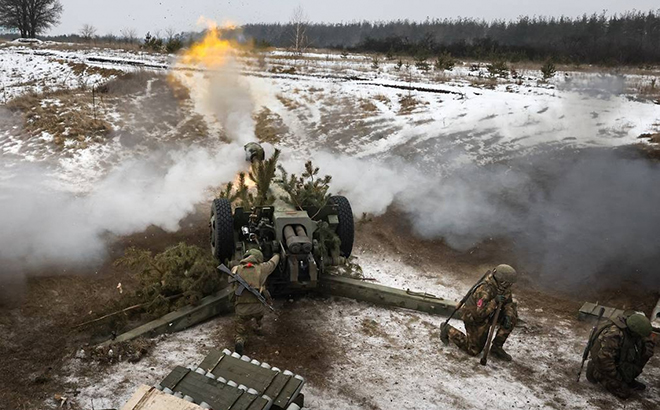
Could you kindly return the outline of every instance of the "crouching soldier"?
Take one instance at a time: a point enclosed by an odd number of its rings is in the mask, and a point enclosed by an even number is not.
[[[590,360],[587,366],[587,379],[593,383],[599,383],[616,396],[623,399],[630,397],[632,391],[646,389],[645,385],[635,379],[642,373],[644,367],[654,353],[654,342],[651,338],[652,326],[649,320],[642,314],[627,312],[613,321],[608,325],[604,326],[596,335],[593,345],[590,351]]]
[[[233,282],[234,290],[234,301],[235,315],[234,319],[235,331],[235,351],[240,354],[243,354],[243,349],[248,337],[248,331],[253,320],[256,322],[255,332],[260,332],[264,315],[267,307],[252,293],[246,289],[238,282]],[[280,255],[276,254],[267,262],[263,263],[263,255],[261,251],[254,249],[250,249],[244,256],[240,263],[232,269],[233,273],[239,275],[252,288],[262,293],[266,292],[266,297],[269,298],[265,285],[267,279],[270,274],[274,272],[280,261]]]
[[[516,303],[512,300],[511,285],[517,281],[517,273],[511,266],[502,264],[486,274],[485,278],[477,285],[460,310],[466,330],[466,334],[448,324],[442,325],[440,337],[442,342],[447,345],[450,339],[461,349],[473,356],[478,355],[484,349],[492,323],[494,314],[501,304],[501,310],[497,324],[499,328],[492,342],[490,353],[499,358],[506,361],[511,361],[512,357],[503,349],[503,345],[514,328],[518,320]]]

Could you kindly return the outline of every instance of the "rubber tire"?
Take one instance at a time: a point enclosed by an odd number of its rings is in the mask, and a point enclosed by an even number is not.
[[[219,262],[224,263],[227,259],[231,260],[234,252],[234,243],[233,220],[231,204],[226,198],[214,199],[212,204],[210,224],[210,233],[211,247],[213,255]]]
[[[354,221],[352,209],[348,200],[348,199],[343,196],[331,196],[330,201],[338,206],[338,216],[339,222],[336,232],[341,242],[340,251],[341,256],[345,257],[349,257],[352,252],[354,240]]]

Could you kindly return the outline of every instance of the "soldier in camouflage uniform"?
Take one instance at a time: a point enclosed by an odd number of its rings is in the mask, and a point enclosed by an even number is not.
[[[256,321],[256,332],[260,331],[263,318],[266,308],[257,298],[254,294],[242,287],[238,282],[234,282],[234,299],[235,315],[234,319],[235,331],[235,349],[237,353],[242,354],[244,346],[247,340],[248,330],[252,321]],[[233,268],[232,272],[239,275],[253,288],[263,293],[266,292],[265,285],[268,276],[273,273],[280,261],[280,255],[276,254],[267,262],[263,263],[263,255],[261,251],[254,249],[248,251],[238,265]]]
[[[512,300],[511,285],[517,281],[517,272],[510,265],[499,265],[487,274],[485,279],[476,287],[463,306],[460,311],[466,330],[466,334],[448,324],[442,326],[440,337],[442,342],[447,345],[450,339],[461,349],[473,356],[478,355],[484,349],[494,314],[499,304],[503,304],[498,320],[499,328],[492,342],[491,354],[505,361],[511,361],[512,357],[504,351],[503,345],[516,325],[518,319],[516,302]]]
[[[652,327],[645,315],[627,313],[604,326],[596,335],[594,343],[590,351],[590,360],[587,367],[587,377],[590,382],[602,384],[606,389],[618,397],[624,399],[629,398],[633,390],[643,390],[647,387],[642,383],[635,380],[642,372],[644,367],[654,352],[654,342],[651,338]]]

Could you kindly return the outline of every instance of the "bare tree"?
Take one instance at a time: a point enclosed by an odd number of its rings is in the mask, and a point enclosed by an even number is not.
[[[176,35],[177,34],[174,28],[170,27],[169,27],[165,29],[166,40],[168,41],[172,41]]]
[[[42,33],[49,28],[59,23],[63,7],[59,0],[0,0],[0,26],[9,29],[14,29],[20,32],[21,37],[25,37],[34,38],[38,34]]]
[[[130,44],[134,44],[137,39],[137,33],[135,29],[133,28],[125,28],[120,31],[120,33],[124,40]]]
[[[294,52],[301,53],[308,47],[307,34],[307,28],[309,23],[308,18],[302,6],[300,4],[294,11],[291,18],[290,23],[292,27],[292,31],[291,35],[292,39],[292,45]]]
[[[97,29],[93,26],[89,24],[84,24],[82,28],[79,31],[80,36],[87,41],[91,41],[92,39],[96,37]]]

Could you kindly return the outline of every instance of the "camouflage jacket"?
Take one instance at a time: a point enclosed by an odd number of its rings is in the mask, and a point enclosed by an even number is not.
[[[650,338],[641,338],[631,333],[624,324],[611,323],[601,329],[591,351],[591,355],[595,368],[600,376],[612,380],[618,380],[628,384],[641,374],[644,367],[654,352],[654,341]]]
[[[517,311],[515,302],[514,302],[510,288],[501,290],[491,272],[475,289],[471,296],[467,300],[461,311],[462,316],[464,321],[476,324],[487,322],[497,309],[497,302],[496,297],[501,293],[504,297],[504,302],[500,316],[507,316],[513,319],[517,319]]]
[[[262,292],[265,290],[265,284],[269,275],[275,271],[280,260],[280,256],[276,253],[269,261],[259,264],[255,256],[250,256],[240,261],[240,264],[232,269],[233,273],[237,274],[243,278],[250,286]],[[234,282],[235,297],[234,304],[261,303],[252,292],[244,290],[240,292],[239,288],[243,288],[236,282]]]

